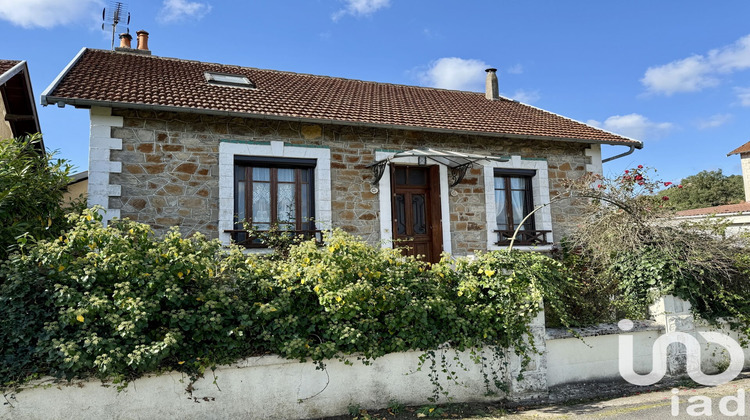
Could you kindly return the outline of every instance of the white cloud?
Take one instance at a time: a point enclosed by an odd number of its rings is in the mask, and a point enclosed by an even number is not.
[[[514,94],[510,96],[510,98],[523,103],[530,104],[539,100],[540,99],[540,95],[538,90],[531,91],[527,91],[522,89],[518,89]]]
[[[505,71],[509,74],[522,74],[523,72],[523,66],[520,64],[516,64],[510,67]]]
[[[668,122],[654,122],[639,114],[634,113],[622,116],[618,115],[609,117],[603,122],[595,120],[588,120],[587,124],[595,126],[636,140],[653,139],[661,138],[674,128],[673,124]]]
[[[704,55],[695,55],[659,66],[648,68],[641,81],[649,92],[670,95],[680,92],[693,92],[718,85],[720,81],[718,76],[742,70],[750,69],[750,34],[730,45],[712,50]]]
[[[418,75],[420,82],[426,85],[440,88],[462,90],[483,91],[483,86],[486,76],[485,69],[490,68],[487,64],[480,60],[472,59],[464,59],[456,57],[445,57],[437,60],[433,61],[427,70],[422,72]]]
[[[742,106],[750,106],[750,88],[743,88],[737,87],[733,89],[737,95],[739,101]]]
[[[390,0],[343,0],[346,6],[332,15],[332,19],[335,21],[346,15],[351,15],[357,17],[370,15],[381,9],[390,6]]]
[[[702,119],[698,121],[696,125],[700,129],[704,129],[715,128],[721,126],[725,124],[731,120],[732,116],[731,114],[715,114],[706,119]]]
[[[158,16],[158,20],[163,23],[172,23],[192,19],[198,20],[202,18],[211,11],[212,6],[206,3],[187,1],[189,0],[164,0]]]
[[[93,19],[101,10],[103,3],[99,0],[0,0],[0,19],[8,21],[17,26],[28,28],[40,27],[45,28],[50,28],[60,25],[65,25],[84,20]]]

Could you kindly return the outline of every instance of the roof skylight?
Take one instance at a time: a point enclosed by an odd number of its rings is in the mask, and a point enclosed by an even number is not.
[[[205,72],[204,75],[207,81],[211,84],[230,86],[236,87],[255,88],[255,84],[246,77],[247,76],[233,74],[210,72]]]

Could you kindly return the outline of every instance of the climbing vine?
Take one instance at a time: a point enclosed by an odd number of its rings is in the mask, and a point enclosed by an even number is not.
[[[216,366],[253,355],[273,353],[292,359],[317,361],[322,368],[326,360],[356,354],[365,363],[389,353],[421,349],[436,385],[440,377],[457,380],[461,366],[445,355],[446,346],[459,351],[484,348],[510,349],[519,355],[525,367],[536,348],[531,322],[540,310],[540,300],[560,303],[555,290],[568,280],[560,263],[537,253],[505,252],[478,253],[474,259],[446,259],[431,265],[391,249],[375,247],[337,229],[327,234],[324,247],[310,240],[290,247],[287,258],[269,258],[226,247],[197,235],[187,239],[175,231],[156,239],[148,226],[122,220],[103,227],[97,211],[88,210],[69,221],[74,227],[57,238],[27,249],[0,268],[0,314],[6,321],[0,327],[0,340],[5,343],[0,368],[0,379],[5,387],[12,387],[30,376],[47,375],[65,379],[93,377],[126,382],[149,372],[176,370],[195,377]],[[497,363],[485,363],[488,386],[501,387],[504,375],[490,372]]]

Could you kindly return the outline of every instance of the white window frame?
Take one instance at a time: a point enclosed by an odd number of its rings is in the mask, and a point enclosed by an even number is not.
[[[386,248],[393,248],[393,243],[392,222],[393,218],[392,209],[392,200],[391,177],[389,168],[386,168],[378,184],[380,213],[380,229],[381,247]],[[445,165],[439,165],[440,200],[442,236],[443,244],[443,251],[452,254],[450,220],[448,170]],[[375,161],[381,161],[390,158],[398,152],[384,151],[376,151],[375,156]],[[399,158],[395,164],[401,164],[418,165],[418,158],[416,157],[409,157]],[[389,162],[388,165],[394,164],[394,162]]]
[[[311,146],[288,145],[281,141],[259,142],[227,140],[221,140],[219,146],[219,220],[218,225],[220,241],[226,245],[231,244],[231,235],[224,231],[234,229],[234,174],[235,156],[244,156],[280,158],[316,159],[316,164],[314,171],[314,193],[315,211],[314,218],[317,229],[327,230],[332,228],[331,185],[331,152],[327,147]]]
[[[485,198],[487,225],[487,250],[494,250],[507,249],[507,246],[496,245],[497,235],[494,231],[498,229],[496,218],[495,192],[494,185],[495,169],[514,169],[535,170],[536,174],[531,178],[533,202],[535,208],[540,205],[549,203],[549,178],[547,162],[541,159],[523,159],[519,156],[512,156],[508,162],[500,162],[494,161],[484,166]],[[553,231],[552,224],[551,210],[549,204],[534,214],[536,229]],[[522,246],[514,245],[514,249],[525,250],[548,251],[552,249],[554,240],[554,232],[550,232],[547,237],[551,244],[534,246]]]

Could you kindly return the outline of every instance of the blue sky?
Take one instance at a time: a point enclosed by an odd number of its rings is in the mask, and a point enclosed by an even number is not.
[[[562,115],[644,141],[644,150],[604,165],[607,174],[640,164],[658,168],[661,179],[675,181],[702,170],[722,169],[726,174],[740,174],[739,157],[725,154],[750,140],[750,8],[748,0],[709,3],[704,1],[575,1],[309,0],[269,1],[167,0],[132,0],[126,4],[131,16],[130,33],[143,29],[150,32],[149,45],[154,55],[393,83],[483,91],[485,67],[498,67],[501,94]],[[82,47],[109,49],[111,32],[101,30],[101,10],[107,3],[97,0],[0,0],[0,39],[4,40],[0,58],[28,60],[36,99]],[[88,111],[37,105],[46,144],[83,170],[87,167]],[[604,147],[605,157],[627,150],[621,147]]]

